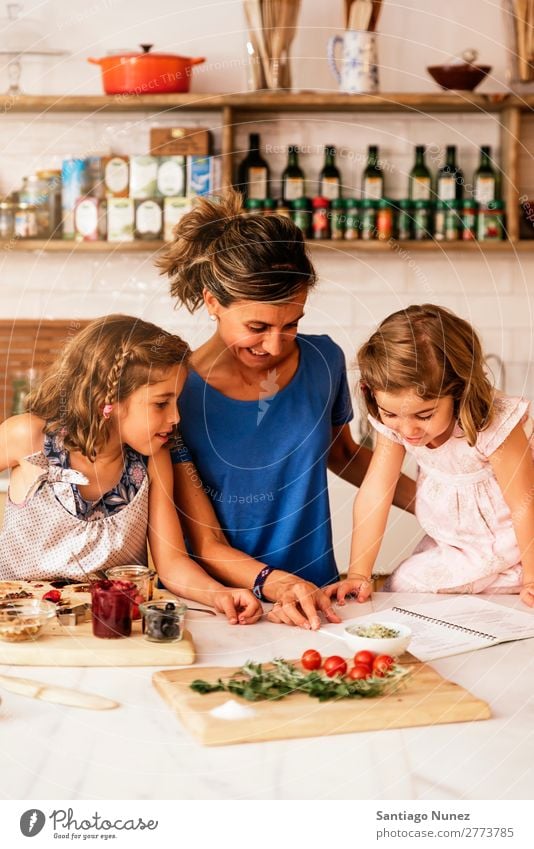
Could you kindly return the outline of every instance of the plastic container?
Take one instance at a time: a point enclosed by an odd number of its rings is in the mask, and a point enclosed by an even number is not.
[[[125,581],[133,583],[136,587],[136,593],[133,599],[132,615],[132,619],[141,619],[138,604],[151,600],[153,591],[153,579],[156,572],[148,566],[133,564],[132,565],[116,566],[105,570],[106,578],[111,581]]]
[[[143,617],[143,632],[147,640],[157,642],[174,642],[183,639],[183,625],[187,608],[185,604],[178,600],[174,601],[163,599],[140,604],[140,610]]]
[[[101,580],[91,584],[92,617],[93,633],[98,638],[113,639],[130,636],[132,623],[132,609],[137,589],[136,585],[131,581]]]
[[[24,599],[4,601],[0,602],[0,639],[9,642],[19,642],[37,639],[42,634],[47,622],[56,617],[56,606],[52,603],[35,599]]]

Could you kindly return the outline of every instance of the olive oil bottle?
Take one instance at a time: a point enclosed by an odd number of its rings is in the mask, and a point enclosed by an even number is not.
[[[288,202],[305,196],[305,180],[304,173],[298,163],[298,146],[288,146],[288,162],[286,167],[282,174],[282,197],[284,201]]]
[[[416,146],[416,156],[414,165],[409,176],[409,198],[413,200],[431,200],[432,186],[432,179],[431,174],[425,163],[425,146]]]
[[[245,199],[251,199],[264,200],[269,197],[269,187],[270,171],[268,163],[263,158],[260,153],[260,136],[256,133],[249,134],[249,150],[247,156],[243,159],[238,168],[237,183],[236,187],[242,194]]]
[[[473,181],[474,185],[474,199],[482,206],[487,206],[487,204],[498,199],[497,178],[496,170],[492,167],[491,152],[490,146],[482,146],[481,150],[479,167],[475,172]]]
[[[362,185],[362,198],[369,199],[380,200],[384,195],[384,182],[383,173],[378,161],[378,146],[369,146],[368,150],[367,165],[363,172]]]
[[[462,200],[463,196],[464,177],[462,172],[456,164],[456,146],[447,146],[446,151],[446,160],[445,164],[439,171],[437,177],[436,195],[437,199],[443,201]]]
[[[328,144],[325,148],[325,158],[324,165],[319,176],[319,195],[329,200],[339,199],[341,196],[341,176],[339,171],[335,164],[336,151],[335,147]]]

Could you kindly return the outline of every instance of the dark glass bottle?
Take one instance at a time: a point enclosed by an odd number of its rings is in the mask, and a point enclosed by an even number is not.
[[[442,201],[462,200],[463,196],[464,177],[462,172],[456,163],[456,146],[447,146],[446,151],[446,161],[444,166],[438,171],[436,191],[437,200]]]
[[[498,196],[497,191],[497,174],[492,165],[491,154],[491,148],[488,146],[481,146],[480,164],[478,168],[475,172],[473,181],[474,185],[474,198],[477,203],[484,207],[488,204],[496,200]]]
[[[284,201],[289,202],[301,197],[305,196],[305,182],[304,173],[298,163],[298,146],[288,146],[288,162],[286,167],[282,174],[282,197]]]
[[[259,134],[253,133],[249,135],[249,151],[247,155],[238,166],[237,186],[236,187],[242,194],[245,199],[254,199],[263,200],[269,197],[269,185],[270,171],[268,163],[263,158],[260,153],[260,139]]]
[[[367,165],[363,172],[362,185],[362,198],[369,199],[380,200],[384,195],[384,184],[383,173],[378,160],[378,146],[368,146],[368,152]]]
[[[425,146],[416,146],[416,156],[414,165],[409,176],[409,198],[413,200],[424,200],[428,201],[431,199],[432,183],[431,174],[425,163]]]
[[[330,200],[339,199],[341,196],[341,176],[339,171],[335,164],[336,148],[330,144],[325,147],[325,157],[324,164],[319,176],[319,195]]]

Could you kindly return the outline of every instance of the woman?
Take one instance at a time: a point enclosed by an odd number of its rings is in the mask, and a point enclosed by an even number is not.
[[[176,225],[174,241],[158,264],[171,280],[171,294],[192,312],[204,303],[217,328],[212,338],[192,354],[190,371],[180,401],[184,444],[174,452],[175,496],[193,552],[220,581],[252,587],[258,598],[276,603],[269,617],[274,621],[317,629],[320,625],[319,610],[332,622],[340,621],[321,587],[336,581],[338,574],[334,558],[327,486],[327,468],[359,487],[372,455],[354,443],[348,425],[353,416],[342,350],[327,336],[297,335],[298,321],[303,317],[307,296],[317,280],[300,231],[289,219],[280,216],[242,215],[240,195],[228,191],[219,202],[204,199]],[[414,494],[413,482],[403,478],[399,485],[395,504],[407,508]],[[229,552],[226,541],[244,553],[239,559]]]

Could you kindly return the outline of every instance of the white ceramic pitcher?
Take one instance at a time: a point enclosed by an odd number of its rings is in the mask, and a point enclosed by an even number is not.
[[[330,69],[340,84],[340,91],[347,93],[373,93],[378,91],[378,74],[376,33],[368,31],[346,30],[343,36],[337,35],[329,39],[327,53]],[[336,49],[338,45],[343,45],[341,70],[339,69],[336,58]]]

